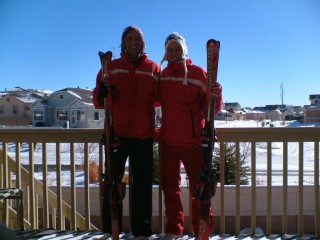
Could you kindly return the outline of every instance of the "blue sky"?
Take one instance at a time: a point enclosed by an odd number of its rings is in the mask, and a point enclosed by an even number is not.
[[[280,87],[283,83],[284,94],[283,103],[291,105],[302,105],[309,104],[309,94],[320,94],[320,1],[315,0],[167,0],[45,0],[0,0],[0,91],[18,86],[25,88],[50,90],[54,91],[68,87],[94,88],[95,78],[100,66],[98,51],[112,50],[117,58],[120,52],[120,40],[123,29],[129,25],[137,25],[144,31],[148,56],[160,64],[164,51],[164,39],[173,31],[179,32],[186,38],[190,57],[194,63],[206,68],[206,57],[205,44],[210,37],[221,41],[218,81],[223,85],[223,100],[229,102],[239,102],[242,107],[263,106],[269,104],[281,104]]]

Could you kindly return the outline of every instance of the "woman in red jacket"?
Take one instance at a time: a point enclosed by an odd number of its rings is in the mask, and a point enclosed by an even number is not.
[[[132,206],[131,222],[132,232],[134,236],[151,236],[152,198],[153,153],[153,141],[155,125],[155,115],[154,104],[157,97],[159,72],[159,65],[149,59],[145,51],[145,45],[142,31],[137,26],[130,26],[124,29],[121,40],[121,58],[113,60],[109,66],[110,77],[109,82],[109,88],[112,92],[111,97],[113,124],[116,134],[120,140],[120,146],[117,152],[113,154],[116,164],[116,174],[115,179],[122,179],[124,174],[125,166],[128,156],[130,159],[131,173],[133,177],[131,202]],[[97,75],[96,86],[93,92],[93,102],[96,108],[103,108],[104,98],[108,95],[103,80],[101,69]],[[103,231],[111,233],[110,208],[108,201],[104,201],[103,210]],[[122,205],[119,210],[122,214]]]
[[[168,61],[168,64],[161,74],[160,81],[160,99],[162,111],[162,117],[160,134],[161,150],[161,178],[163,191],[165,199],[166,215],[168,219],[165,230],[169,238],[175,238],[183,233],[184,219],[184,213],[181,200],[180,181],[181,181],[180,172],[181,163],[183,164],[189,179],[189,186],[193,197],[192,206],[192,222],[195,236],[198,236],[198,231],[200,208],[200,202],[197,198],[196,190],[196,186],[201,184],[200,177],[200,173],[202,169],[203,157],[201,138],[201,132],[204,126],[204,118],[206,83],[207,75],[205,69],[193,64],[188,55],[188,51],[185,39],[175,32],[168,36],[165,42],[165,54],[162,61]],[[216,95],[216,101],[215,114],[221,110],[222,100],[221,94],[222,86],[218,83],[212,88],[212,94]],[[211,231],[213,231],[213,215],[211,210]]]

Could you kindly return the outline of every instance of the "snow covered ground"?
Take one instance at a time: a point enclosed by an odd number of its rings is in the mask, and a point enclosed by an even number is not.
[[[282,185],[282,143],[272,143],[272,171],[273,169],[272,182],[273,185]],[[297,143],[288,143],[288,150],[290,158],[288,165],[289,175],[289,185],[298,185],[298,147]],[[267,167],[266,162],[266,143],[257,143],[257,147],[256,151],[257,155],[257,161],[256,165],[257,171],[257,184],[264,185],[266,184],[266,171]],[[313,184],[314,180],[313,175],[314,164],[313,160],[314,154],[312,143],[304,143],[304,184]],[[261,122],[253,121],[215,121],[215,127],[220,128],[261,127]],[[320,123],[306,124],[294,121],[290,122],[277,121],[272,123],[277,127],[320,127]],[[70,149],[69,144],[61,144],[61,164],[66,166],[70,165]],[[54,167],[56,164],[56,145],[48,143],[47,148],[48,156],[47,165]],[[21,148],[21,161],[22,165],[29,165],[29,160],[28,145],[22,143]],[[42,159],[42,149],[41,144],[36,146],[34,156],[35,166],[41,166],[43,164]],[[79,167],[83,162],[83,149],[80,143],[76,148],[76,160],[75,164]],[[71,185],[70,170],[63,170],[61,176],[63,186],[67,186]],[[79,169],[76,173],[75,181],[77,186],[82,186],[84,183],[84,172]],[[56,172],[50,171],[47,177],[50,185],[56,185]],[[93,147],[91,152],[90,150],[90,159],[98,159],[97,150],[98,152],[98,147]],[[10,156],[14,157],[15,153],[15,148],[14,144],[8,144],[8,152]],[[43,177],[41,172],[36,172],[36,177],[41,180]],[[182,184],[186,183],[185,178],[185,174],[182,174]],[[247,163],[250,167],[250,158]],[[94,186],[99,184],[91,184]]]

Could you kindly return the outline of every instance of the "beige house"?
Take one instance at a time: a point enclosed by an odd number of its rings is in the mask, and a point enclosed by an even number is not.
[[[22,126],[31,125],[32,123],[31,105],[35,102],[44,98],[43,95],[39,92],[31,90],[27,90],[22,88],[16,87],[16,88],[0,93],[0,125],[18,126]]]
[[[246,112],[246,120],[250,120],[261,121],[264,119],[265,119],[265,112],[257,110],[253,110],[248,108],[245,108],[242,110]]]
[[[308,123],[311,122],[320,122],[320,107],[315,105],[305,105],[304,108],[304,122]]]
[[[311,104],[309,105],[305,105],[304,108],[304,122],[320,122],[320,94],[313,94],[309,96],[309,99]]]

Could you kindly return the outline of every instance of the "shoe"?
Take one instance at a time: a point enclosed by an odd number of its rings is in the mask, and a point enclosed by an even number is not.
[[[135,237],[134,239],[141,240],[149,240],[149,237],[143,236],[137,236],[139,237]]]
[[[148,236],[139,236],[134,238],[134,239],[143,240],[149,240],[158,239],[158,238],[155,234],[153,235],[146,237]]]
[[[175,240],[180,239],[182,235],[168,234],[166,234],[165,239],[166,240]]]

